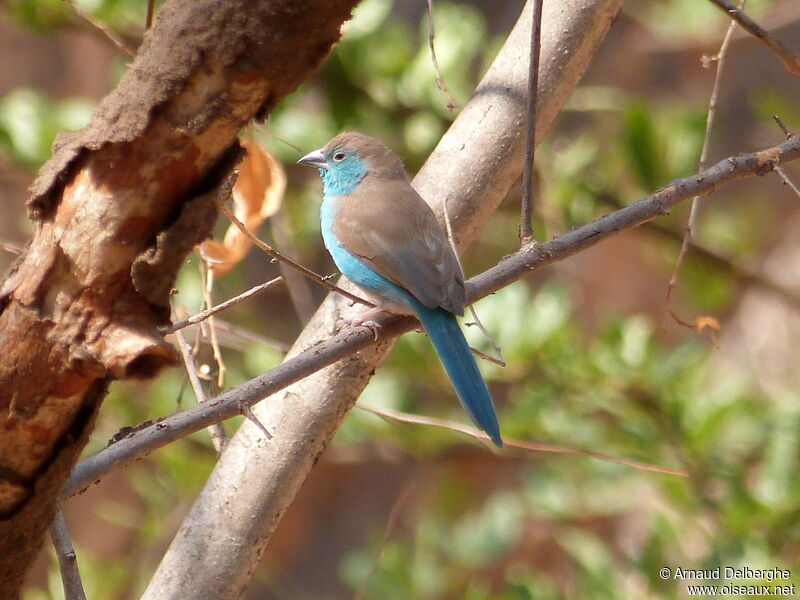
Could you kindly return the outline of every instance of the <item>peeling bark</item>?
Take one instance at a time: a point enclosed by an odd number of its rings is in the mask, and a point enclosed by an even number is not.
[[[150,377],[175,362],[174,350],[157,330],[168,322],[168,298],[183,257],[210,232],[216,217],[217,189],[238,157],[237,131],[253,117],[261,118],[314,71],[336,41],[355,0],[316,2],[221,0],[171,0],[165,3],[123,81],[99,106],[85,130],[58,138],[52,159],[43,167],[32,189],[28,213],[38,221],[35,236],[0,286],[0,598],[14,598],[55,512],[58,493],[86,441],[109,383],[114,379]]]

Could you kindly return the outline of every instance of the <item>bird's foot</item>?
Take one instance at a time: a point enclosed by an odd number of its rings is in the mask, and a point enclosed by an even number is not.
[[[366,321],[361,321],[356,325],[361,326],[368,328],[373,334],[374,341],[378,341],[378,336],[380,329],[380,325],[376,321],[372,320],[364,320]]]
[[[382,326],[372,318],[383,312],[390,312],[383,307],[377,306],[372,308],[371,308],[356,318],[353,322],[353,326],[362,326],[368,328],[373,334],[375,342],[378,340],[378,335]]]

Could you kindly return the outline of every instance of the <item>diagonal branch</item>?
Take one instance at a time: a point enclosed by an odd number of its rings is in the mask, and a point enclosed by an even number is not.
[[[392,339],[417,327],[419,322],[409,317],[377,317],[380,327],[377,338],[372,329],[365,327],[346,328],[336,335],[297,354],[270,371],[199,405],[145,425],[78,465],[62,493],[67,496],[80,492],[111,469],[130,463],[161,447],[217,422],[242,414],[242,405],[252,406],[280,390],[347,357],[370,347],[385,345]],[[722,185],[749,176],[763,175],[781,164],[800,158],[800,138],[793,138],[779,145],[759,152],[745,153],[724,159],[704,172],[681,179],[628,206],[545,243],[527,245],[467,282],[469,301],[474,302],[495,292],[534,271],[569,257],[619,233],[629,230],[668,213],[668,208],[697,195],[709,194]]]
[[[800,75],[800,58],[796,55],[780,41],[774,38],[765,30],[742,10],[738,8],[728,0],[709,0],[715,5],[727,14],[743,28],[776,55],[780,59],[787,71],[796,75]]]
[[[531,452],[562,454],[585,456],[608,462],[622,464],[639,470],[683,477],[690,476],[686,470],[671,468],[601,452],[565,445],[530,442],[504,438],[504,447],[515,448]],[[491,450],[499,453],[508,454],[492,447],[488,435],[474,427],[464,425],[436,418],[414,415],[385,408],[380,408],[358,403],[357,407],[382,418],[393,421],[438,427],[465,434],[484,443]]]

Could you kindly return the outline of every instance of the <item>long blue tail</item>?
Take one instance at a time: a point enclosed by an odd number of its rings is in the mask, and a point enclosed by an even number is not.
[[[492,399],[486,384],[479,371],[475,359],[454,315],[440,308],[432,309],[417,304],[415,312],[422,323],[436,350],[455,389],[462,405],[479,428],[488,434],[492,441],[499,447],[503,447],[498,421]]]

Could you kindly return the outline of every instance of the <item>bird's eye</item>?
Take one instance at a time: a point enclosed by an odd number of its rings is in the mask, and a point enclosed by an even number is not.
[[[345,153],[340,151],[333,154],[333,157],[332,157],[334,161],[339,162],[343,161],[346,157]]]

